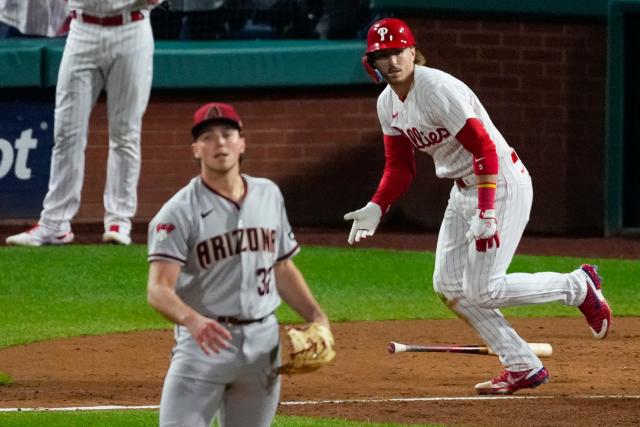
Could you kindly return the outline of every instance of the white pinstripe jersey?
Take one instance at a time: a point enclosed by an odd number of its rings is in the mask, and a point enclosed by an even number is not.
[[[148,261],[160,260],[176,262],[183,264],[176,285],[176,293],[187,304],[199,313],[208,317],[223,316],[233,316],[244,319],[255,319],[263,317],[274,311],[281,302],[275,284],[274,266],[278,261],[290,258],[298,253],[299,247],[292,232],[287,216],[282,195],[277,185],[268,179],[252,177],[242,174],[245,185],[245,195],[241,202],[237,203],[217,193],[206,185],[200,177],[196,177],[165,204],[149,225],[148,244]]]
[[[498,158],[510,153],[510,148],[503,137],[491,121],[486,111],[472,90],[462,82],[449,74],[432,68],[415,65],[414,81],[406,99],[402,102],[389,85],[378,97],[377,111],[384,135],[403,135],[410,139],[415,149],[427,153],[434,158],[436,176],[443,178],[457,179],[473,173],[473,157],[454,136],[459,132],[468,118],[478,118],[483,124],[490,137],[496,146]]]
[[[127,11],[150,9],[164,0],[68,0],[68,10],[80,10],[96,16],[108,16],[113,15]]]

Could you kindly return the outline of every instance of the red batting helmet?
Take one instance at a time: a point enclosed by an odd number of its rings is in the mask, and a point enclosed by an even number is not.
[[[235,127],[240,131],[242,128],[242,122],[234,107],[228,104],[222,103],[207,103],[196,110],[193,117],[192,135],[195,139],[208,124],[215,122],[227,123]]]
[[[385,18],[374,23],[370,28],[367,35],[367,47],[366,54],[371,53],[379,50],[393,48],[404,48],[416,45],[414,36],[410,28],[404,21],[394,18]]]
[[[367,38],[367,49],[365,54],[362,59],[362,63],[365,69],[374,82],[379,83],[383,80],[382,76],[369,59],[367,54],[385,49],[391,49],[411,47],[416,45],[414,36],[410,28],[404,21],[393,18],[384,18],[374,23],[368,31]]]

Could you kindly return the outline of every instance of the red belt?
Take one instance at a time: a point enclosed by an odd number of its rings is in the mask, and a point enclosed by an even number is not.
[[[455,180],[455,184],[460,188],[463,189],[472,186],[467,185],[462,178]],[[514,149],[511,153],[511,159],[514,164],[520,159]]]
[[[79,14],[80,15],[82,22],[104,26],[119,26],[127,23],[124,18],[129,15],[131,19],[130,22],[138,21],[144,19],[144,14],[140,11],[133,11],[128,14],[126,13],[115,15],[102,17],[98,17],[87,14],[83,12],[78,14],[75,10],[72,10],[70,14],[72,19],[77,19]]]

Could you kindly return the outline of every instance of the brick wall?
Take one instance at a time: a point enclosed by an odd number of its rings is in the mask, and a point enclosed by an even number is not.
[[[582,234],[601,234],[603,219],[603,181],[604,177],[606,28],[603,23],[519,22],[489,20],[409,19],[430,66],[443,69],[464,81],[475,91],[496,124],[507,140],[520,154],[532,175],[534,187],[534,203],[529,230],[544,232],[568,232]]]
[[[463,20],[414,18],[409,20],[430,66],[442,69],[461,79],[475,91],[507,140],[519,153],[533,176],[535,196],[529,231],[550,233],[601,234],[603,218],[603,177],[606,29],[603,23],[515,22],[503,20]],[[358,87],[206,91],[190,92],[153,92],[143,125],[143,164],[139,192],[139,220],[149,219],[166,199],[199,171],[190,156],[190,115],[201,103],[218,100],[234,103],[245,121],[248,150],[243,169],[250,174],[270,177],[280,185],[285,195],[291,220],[295,225],[342,225],[342,213],[365,204],[376,187],[384,162],[383,149],[375,109],[375,100],[381,88],[373,85]],[[409,192],[386,220],[394,224],[412,224],[435,230],[439,225],[451,183],[435,179],[431,158],[418,154],[418,178]],[[105,104],[102,100],[93,112],[83,201],[78,220],[101,219],[107,141]]]

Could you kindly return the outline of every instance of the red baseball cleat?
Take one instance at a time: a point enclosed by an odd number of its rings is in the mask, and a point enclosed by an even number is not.
[[[530,370],[517,372],[513,372],[506,370],[499,376],[489,381],[481,383],[475,385],[475,389],[479,395],[502,395],[511,394],[521,389],[534,388],[548,382],[549,374],[546,368],[541,367]]]
[[[593,334],[596,339],[603,339],[606,337],[611,325],[612,311],[602,293],[601,287],[602,283],[602,277],[598,275],[597,266],[585,264],[580,267],[587,276],[586,284],[587,288],[587,294],[582,304],[578,307],[585,317]]]

